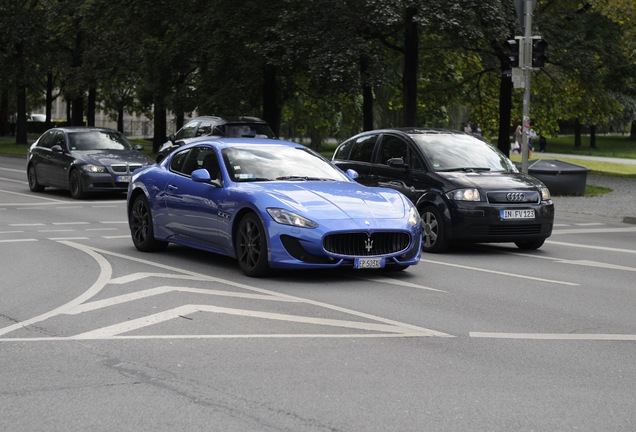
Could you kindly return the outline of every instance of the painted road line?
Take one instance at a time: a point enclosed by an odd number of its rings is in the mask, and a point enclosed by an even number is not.
[[[636,227],[627,227],[625,228],[597,228],[589,229],[591,228],[571,229],[561,229],[552,231],[552,235],[575,234],[585,234],[608,233],[619,233],[626,232],[624,233],[632,232],[636,232]]]
[[[300,323],[360,330],[369,332],[399,334],[407,333],[411,335],[417,335],[412,328],[405,329],[397,325],[392,325],[355,321],[351,321],[292,315],[250,310],[221,307],[210,305],[185,305],[167,311],[105,327],[100,329],[76,335],[75,339],[109,339],[128,332],[139,330],[146,327],[195,313],[203,312],[272,320]],[[426,329],[418,336],[431,336]]]
[[[30,238],[28,239],[14,239],[0,240],[0,243],[6,243],[23,242],[35,242],[39,240],[31,238]]]
[[[607,247],[591,245],[584,245],[572,243],[562,242],[549,240],[545,242],[547,243],[557,245],[565,246],[582,248],[608,251],[624,253],[636,254],[636,250],[632,249],[626,249]]]
[[[186,292],[207,295],[258,300],[286,302],[296,302],[292,300],[267,295],[243,293],[186,287],[164,286],[122,295],[79,305],[72,308],[63,313],[73,315],[121,304],[168,293],[177,292]]]
[[[537,333],[499,333],[477,332],[469,332],[470,337],[475,338],[511,339],[538,340],[586,340],[609,341],[636,341],[636,335],[630,334],[573,334],[567,333],[563,334]]]
[[[516,273],[512,273],[499,271],[480,268],[456,264],[442,262],[429,260],[421,260],[431,264],[435,264],[448,266],[460,268],[468,270],[501,275],[511,277],[532,280],[542,282],[565,285],[570,286],[577,286],[580,284],[577,283],[562,281],[548,279],[522,275]]]

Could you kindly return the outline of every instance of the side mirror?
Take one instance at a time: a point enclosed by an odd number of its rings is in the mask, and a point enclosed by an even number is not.
[[[390,167],[397,168],[408,168],[408,166],[405,162],[403,158],[392,158],[387,161],[387,163]]]
[[[64,151],[62,147],[58,144],[57,144],[53,146],[52,145],[51,149],[53,153],[61,154],[65,152]]]
[[[346,175],[353,180],[355,180],[359,177],[359,173],[356,171],[352,169],[347,169],[346,171]]]
[[[203,183],[209,183],[217,187],[221,187],[221,182],[216,179],[212,179],[207,169],[202,168],[195,170],[191,173],[191,177],[194,182]]]

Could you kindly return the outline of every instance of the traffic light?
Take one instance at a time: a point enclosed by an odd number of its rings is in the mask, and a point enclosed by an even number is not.
[[[506,52],[508,63],[508,67],[513,68],[518,68],[520,65],[520,39],[510,39],[504,42],[504,48]]]
[[[539,36],[534,36],[532,42],[532,68],[540,68],[544,66],[547,59],[547,57],[545,53],[548,46],[548,43]]]

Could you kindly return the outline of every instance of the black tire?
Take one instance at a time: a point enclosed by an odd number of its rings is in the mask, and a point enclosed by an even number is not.
[[[165,250],[169,243],[155,239],[154,234],[152,214],[149,203],[145,195],[141,194],[134,199],[133,204],[130,211],[129,222],[132,240],[135,246],[139,251],[146,252],[151,252]]]
[[[433,206],[425,206],[420,213],[422,221],[422,251],[430,253],[441,253],[446,251],[449,247],[449,243],[446,237],[446,229],[443,217],[437,208]]]
[[[520,249],[525,250],[535,250],[539,248],[544,244],[545,240],[546,239],[539,239],[541,240],[521,241],[515,242],[516,246]]]
[[[260,277],[266,275],[270,270],[268,258],[266,232],[258,217],[253,213],[248,213],[240,221],[236,232],[235,243],[236,256],[240,267],[244,274],[251,277]]]
[[[72,169],[69,175],[69,185],[70,191],[72,198],[77,199],[83,199],[86,195],[81,177],[81,175],[77,169]]]
[[[29,165],[27,176],[28,176],[28,184],[31,191],[36,192],[40,192],[44,191],[45,187],[39,184],[38,180],[37,179],[36,171],[34,165]]]

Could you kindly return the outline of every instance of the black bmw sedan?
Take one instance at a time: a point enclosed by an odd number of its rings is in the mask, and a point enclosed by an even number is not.
[[[456,131],[418,128],[404,128],[368,131],[352,137],[338,146],[333,155],[333,162],[343,170],[352,169],[359,173],[358,181],[366,185],[390,187],[404,193],[417,207],[422,219],[423,229],[423,250],[427,252],[444,252],[451,244],[460,242],[481,243],[513,242],[521,249],[538,249],[552,233],[554,217],[554,207],[548,188],[532,176],[520,173],[511,161],[494,146],[477,136]]]
[[[105,128],[79,127],[63,127],[50,129],[40,136],[29,148],[26,167],[29,187],[33,192],[41,192],[47,187],[69,190],[73,198],[80,199],[91,193],[104,192],[127,192],[128,186],[132,173],[135,169],[154,164],[153,160],[140,152],[141,146],[134,147],[124,135],[115,130]]]

